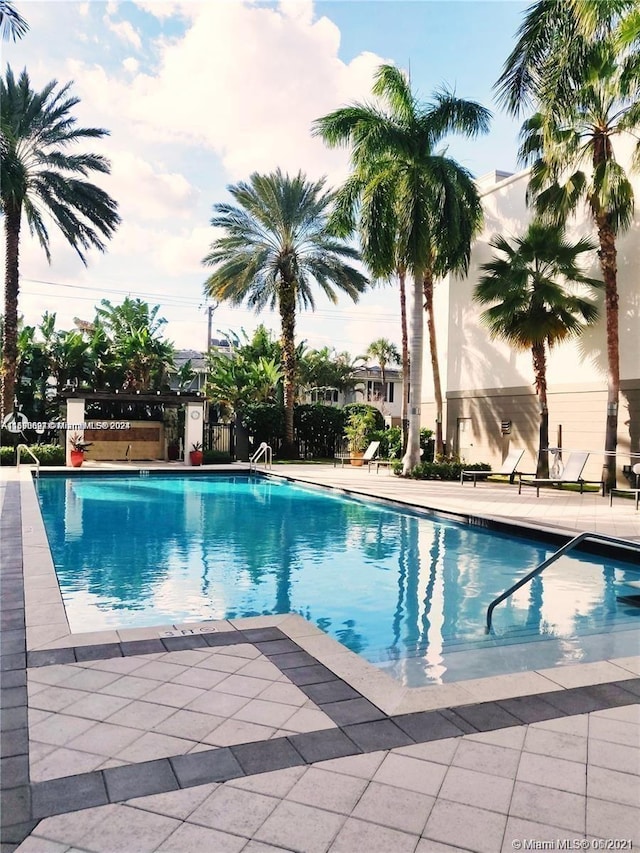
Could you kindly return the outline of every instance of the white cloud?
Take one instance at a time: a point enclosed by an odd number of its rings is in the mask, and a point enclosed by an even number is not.
[[[265,171],[279,166],[294,172],[300,167],[315,177],[326,172],[335,180],[345,175],[346,153],[327,150],[321,140],[310,137],[312,120],[348,101],[368,96],[373,72],[382,59],[371,53],[362,54],[347,65],[338,58],[340,32],[325,16],[313,22],[310,3],[287,0],[278,9],[244,3],[206,3],[192,6],[193,20],[183,37],[170,43],[156,42],[159,60],[156,74],[140,73],[131,82],[113,78],[103,67],[74,63],[72,69],[82,95],[98,107],[111,128],[125,119],[140,139],[150,142],[183,142],[211,149],[220,157],[232,181],[244,177],[254,170]]]
[[[140,51],[142,45],[140,36],[130,22],[126,21],[115,22],[106,14],[103,19],[105,26],[119,38],[124,41],[132,45]]]
[[[141,220],[155,220],[184,218],[190,215],[196,195],[196,191],[182,174],[157,171],[151,163],[128,151],[110,149],[109,154],[112,168],[110,178],[102,183],[112,197],[119,201],[121,216],[126,217],[135,217]]]
[[[163,312],[171,321],[166,333],[181,346],[193,346],[201,321],[197,310],[207,272],[200,264],[215,234],[208,223],[212,203],[222,199],[224,182],[247,178],[253,170],[305,170],[311,179],[327,173],[332,184],[346,173],[347,153],[330,151],[309,133],[313,119],[345,103],[368,96],[379,57],[364,52],[347,64],[339,59],[340,31],[327,17],[314,20],[311,0],[283,0],[278,7],[249,2],[158,3],[141,0],[136,5],[160,21],[179,15],[187,29],[182,35],[143,41],[144,58],[155,57],[153,67],[122,52],[121,40],[138,47],[140,36],[127,21],[112,21],[118,5],[108,4],[109,26],[91,14],[82,19],[81,32],[97,40],[91,54],[77,49],[77,41],[63,56],[52,57],[43,45],[25,45],[34,52],[25,58],[41,80],[74,78],[73,94],[82,100],[74,110],[80,125],[108,127],[112,135],[82,147],[105,154],[112,163],[112,174],[93,179],[118,200],[123,221],[104,255],[90,251],[88,271],[52,225],[52,267],[24,228],[21,244],[21,270],[26,283],[20,306],[30,323],[38,320],[45,308],[59,309],[60,326],[67,328],[73,316],[90,316],[100,298],[122,299],[108,289],[147,293],[152,304],[167,299]],[[325,313],[300,315],[299,334],[315,346],[327,344],[356,352],[371,339],[372,319],[357,321],[359,308],[348,303],[341,320],[328,319]],[[222,306],[216,314],[222,328],[254,328],[261,320],[278,329],[278,317]],[[29,284],[27,278],[95,287],[95,291]],[[38,32],[57,25],[51,12]]]

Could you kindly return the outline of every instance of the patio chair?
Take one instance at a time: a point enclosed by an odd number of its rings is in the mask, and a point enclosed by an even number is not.
[[[585,484],[596,484],[600,485],[604,497],[604,481],[586,480],[581,476],[590,452],[571,452],[568,456],[567,461],[558,477],[524,479],[521,473],[519,480],[519,488],[518,493],[521,494],[521,485],[536,486],[536,496],[539,497],[539,491],[541,486],[546,485],[552,486],[556,485],[561,489],[563,484],[579,484],[581,495]]]
[[[473,485],[476,486],[477,478],[486,478],[493,475],[498,475],[509,476],[511,484],[513,483],[516,473],[517,467],[525,451],[518,449],[512,449],[503,462],[501,467],[498,471],[465,470],[461,471],[460,482],[463,485],[465,478],[473,480]]]
[[[339,460],[341,463],[341,467],[343,467],[345,462],[350,462],[353,460],[361,460],[362,464],[369,464],[375,457],[380,446],[380,441],[372,441],[367,448],[362,456],[355,456],[349,455],[339,456],[334,458],[334,468]]]
[[[622,495],[635,495],[635,509],[638,510],[640,505],[640,462],[632,466],[632,472],[635,476],[635,488],[612,488],[610,491],[610,506],[612,506],[613,498],[614,493]],[[638,584],[640,588],[640,581]]]

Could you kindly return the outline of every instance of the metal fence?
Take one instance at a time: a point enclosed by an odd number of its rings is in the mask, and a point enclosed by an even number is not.
[[[235,442],[234,425],[227,423],[208,423],[204,425],[204,450],[210,450],[231,455],[231,459],[235,458]]]

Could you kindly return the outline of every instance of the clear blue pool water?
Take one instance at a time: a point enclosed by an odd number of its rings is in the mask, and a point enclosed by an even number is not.
[[[302,615],[355,652],[410,685],[434,683],[565,662],[618,656],[637,644],[640,610],[617,600],[616,581],[639,577],[631,564],[582,554],[563,558],[494,611],[495,636],[484,634],[485,610],[492,599],[555,550],[552,546],[418,513],[401,511],[383,504],[347,498],[325,490],[293,485],[276,479],[247,476],[41,476],[39,486],[41,508],[71,628],[75,632],[293,612]]]

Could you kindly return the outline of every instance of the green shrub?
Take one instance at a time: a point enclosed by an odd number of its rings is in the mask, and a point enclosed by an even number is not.
[[[246,406],[242,411],[241,420],[243,425],[253,439],[253,447],[257,448],[263,441],[277,449],[284,437],[284,410],[282,406],[276,403],[254,403]]]
[[[296,406],[294,413],[294,422],[295,432],[301,455],[307,458],[331,458],[334,454],[336,444],[342,437],[345,420],[344,410],[320,404],[303,404]]]
[[[226,452],[214,450],[203,450],[203,465],[212,464],[228,464],[233,462],[231,455]]]
[[[2,446],[0,449],[0,466],[11,466],[16,464],[16,456],[15,451],[13,447],[6,446]]]
[[[460,462],[423,462],[413,468],[409,475],[412,479],[447,480],[459,480],[463,469],[467,470],[490,471],[492,467],[484,463],[479,463],[472,465],[464,465]]]
[[[39,460],[41,466],[65,466],[65,451],[64,447],[57,445],[32,445],[28,448]],[[13,447],[4,446],[0,448],[0,465],[7,466],[16,464],[16,453]],[[21,454],[21,462],[28,464],[33,461],[29,454],[23,451]]]
[[[352,413],[360,413],[371,412],[375,421],[375,430],[383,430],[385,425],[384,417],[378,408],[366,403],[352,403],[344,406],[342,410],[344,417],[345,425]]]

